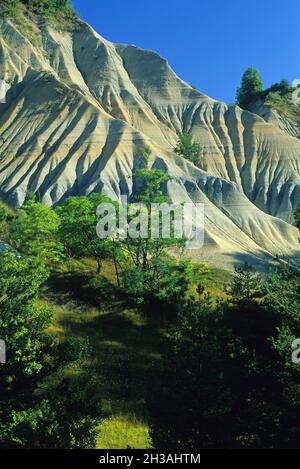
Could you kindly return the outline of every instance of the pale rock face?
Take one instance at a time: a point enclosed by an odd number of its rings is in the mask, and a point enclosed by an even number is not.
[[[41,40],[35,47],[10,21],[0,20],[0,77],[11,85],[6,104],[0,104],[0,196],[10,204],[17,207],[22,204],[28,190],[35,191],[40,200],[49,205],[57,203],[68,196],[101,191],[113,198],[132,193],[132,171],[139,162],[141,147],[148,145],[152,151],[151,165],[166,170],[172,178],[168,184],[168,194],[172,202],[203,202],[205,206],[205,241],[203,249],[188,253],[193,257],[227,267],[237,262],[246,260],[260,264],[276,255],[292,255],[298,252],[298,230],[291,225],[293,211],[300,197],[299,182],[300,141],[276,123],[267,123],[263,117],[214,100],[202,94],[178,78],[165,60],[155,53],[127,45],[114,45],[100,36],[84,22],[78,32],[62,33],[49,28],[38,30]],[[178,132],[189,131],[204,146],[205,154],[200,169],[173,153]]]

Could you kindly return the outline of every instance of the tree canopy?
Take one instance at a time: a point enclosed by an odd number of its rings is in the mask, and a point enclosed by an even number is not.
[[[176,324],[172,327],[165,356],[165,362],[160,378],[152,384],[148,397],[151,425],[151,435],[155,447],[178,449],[230,448],[295,448],[299,446],[300,397],[299,364],[292,362],[293,341],[299,336],[299,310],[300,302],[298,272],[278,269],[262,284],[262,298],[258,298],[253,283],[255,277],[250,277],[248,265],[244,273],[240,270],[236,272],[231,288],[230,301],[214,306],[209,299],[182,304]],[[243,285],[242,292],[236,290],[239,284]],[[290,286],[287,291],[287,281]]]
[[[260,76],[258,71],[254,68],[250,66],[244,73],[242,77],[241,86],[237,91],[236,99],[237,103],[240,107],[245,108],[259,95],[259,93],[263,91],[263,82]]]

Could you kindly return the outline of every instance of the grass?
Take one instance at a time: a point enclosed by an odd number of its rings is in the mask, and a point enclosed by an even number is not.
[[[287,95],[281,95],[278,91],[273,93],[269,93],[265,102],[265,105],[277,111],[281,115],[295,122],[300,123],[300,107],[295,105],[292,101],[291,92]]]
[[[72,32],[80,30],[81,26],[76,13],[71,4],[64,7],[57,7],[55,1],[37,0],[29,4],[21,0],[13,2],[3,0],[0,3],[0,14],[9,18],[15,25],[21,34],[28,39],[31,44],[43,55],[45,59],[49,59],[47,52],[43,48],[42,29],[46,24],[59,31],[64,32]]]
[[[168,330],[168,322],[154,317],[145,316],[141,310],[129,306],[122,294],[115,286],[113,267],[109,263],[105,264],[101,278],[95,274],[95,263],[89,259],[73,263],[71,273],[65,267],[53,274],[43,290],[39,303],[51,308],[54,312],[53,322],[49,331],[61,341],[70,336],[89,338],[92,348],[92,356],[81,365],[91,374],[96,382],[97,398],[101,404],[103,418],[99,423],[98,429],[97,448],[101,449],[152,448],[149,436],[149,424],[146,403],[148,383],[154,379],[160,368],[163,351],[163,338]],[[207,286],[211,290],[214,286],[213,295],[223,294],[224,281],[228,281],[228,273],[219,269],[207,275]],[[67,368],[64,373],[70,373]]]
[[[100,430],[97,445],[98,448],[109,449],[124,449],[124,446],[136,449],[140,448],[145,449],[152,447],[147,424],[141,420],[137,420],[135,414],[121,415],[117,415],[103,421],[99,429]]]
[[[54,274],[44,291],[40,302],[54,310],[54,319],[50,332],[56,335],[59,340],[64,340],[67,336],[89,337],[93,352],[92,360],[84,365],[89,367],[96,380],[104,419],[99,425],[99,434],[97,444],[98,448],[149,448],[148,419],[145,401],[148,381],[158,369],[160,362],[161,338],[165,332],[164,325],[153,319],[147,318],[139,311],[128,306],[116,291],[114,285],[104,278],[95,281],[94,274],[88,271],[88,266],[83,263],[81,271],[77,270],[71,273],[61,272]],[[107,275],[111,271],[108,266]]]
[[[14,22],[18,29],[21,34],[26,37],[33,46],[39,49],[43,48],[42,47],[42,35],[40,30],[36,23],[33,19],[32,15],[28,15],[26,7],[20,3],[15,5],[8,5],[6,11],[7,16]]]
[[[0,209],[4,210],[8,216],[14,216],[15,212],[14,209],[13,209],[9,206],[3,201],[0,198]]]
[[[213,300],[220,299],[226,299],[225,285],[231,282],[234,273],[223,269],[213,268],[205,276],[204,282],[205,284],[205,291],[211,293]]]

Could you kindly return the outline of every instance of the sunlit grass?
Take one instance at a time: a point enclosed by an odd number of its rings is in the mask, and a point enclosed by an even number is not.
[[[97,449],[122,449],[126,448],[141,449],[146,449],[152,447],[149,435],[148,425],[144,422],[136,418],[135,414],[129,414],[125,415],[117,415],[104,420],[99,427],[99,436],[97,440]]]
[[[225,291],[225,287],[231,281],[233,277],[233,273],[229,271],[221,269],[213,268],[210,272],[206,274],[204,280],[205,288],[205,292],[209,292],[211,295],[213,300],[220,299],[226,299],[227,296]]]
[[[81,261],[72,261],[72,271],[65,266],[52,275],[38,303],[53,310],[53,319],[49,332],[61,342],[70,336],[81,337],[88,337],[92,348],[92,355],[81,364],[83,372],[89,371],[96,383],[97,397],[101,405],[103,418],[99,421],[97,447],[107,449],[150,448],[149,426],[146,402],[148,383],[155,378],[161,365],[162,351],[162,339],[168,331],[170,323],[163,319],[151,314],[146,316],[140,309],[129,306],[121,293],[116,287],[114,280],[114,269],[110,263],[106,263],[103,268],[102,277],[96,276],[96,264],[88,258]],[[215,269],[205,275],[205,289],[211,291],[214,299],[224,296],[224,284],[228,282],[230,274],[225,271]],[[82,371],[77,367],[67,367],[51,378],[56,381],[70,375],[76,376]],[[51,379],[44,385],[51,385]]]

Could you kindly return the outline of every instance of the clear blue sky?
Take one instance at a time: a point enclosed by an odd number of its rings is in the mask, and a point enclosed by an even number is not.
[[[112,42],[135,44],[140,47],[156,51],[165,57],[179,76],[213,98],[234,103],[236,89],[239,84],[242,73],[250,66],[257,67],[266,86],[283,78],[290,80],[300,78],[300,0],[250,0],[246,1],[234,0],[73,0],[73,4],[83,19],[92,25],[97,32]]]

